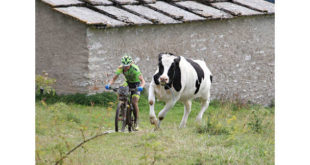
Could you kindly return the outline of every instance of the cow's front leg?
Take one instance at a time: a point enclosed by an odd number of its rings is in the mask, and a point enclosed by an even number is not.
[[[160,126],[161,121],[164,119],[164,118],[167,112],[174,106],[177,101],[177,99],[175,100],[170,100],[167,102],[166,103],[165,107],[160,111],[158,115],[159,121],[157,127],[158,129]]]
[[[152,84],[150,84],[149,91],[148,102],[149,100],[150,111],[149,115],[150,119],[150,123],[153,124],[157,125],[158,124],[157,121],[155,111],[154,109],[155,105],[155,93],[154,88]]]

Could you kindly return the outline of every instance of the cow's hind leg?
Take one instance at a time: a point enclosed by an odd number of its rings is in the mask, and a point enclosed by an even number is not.
[[[207,98],[209,99],[202,99],[201,104],[201,109],[199,113],[196,118],[197,123],[198,122],[201,122],[202,121],[202,117],[205,111],[208,107],[210,102],[210,97]]]
[[[182,120],[179,127],[182,128],[186,127],[187,120],[189,115],[191,111],[191,109],[192,101],[190,100],[188,100],[184,102],[184,112]]]

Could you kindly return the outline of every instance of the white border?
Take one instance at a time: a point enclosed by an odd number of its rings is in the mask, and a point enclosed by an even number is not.
[[[1,72],[0,88],[1,92],[1,103],[0,126],[1,133],[0,137],[1,161],[0,159],[1,164],[35,164],[35,134],[34,127],[35,119],[34,96],[35,43],[35,32],[34,25],[35,19],[34,15],[35,11],[35,0],[25,1],[5,1],[1,2],[1,8],[0,12],[1,20],[1,34],[0,38],[1,42],[0,68]]]
[[[288,1],[276,0],[276,53],[275,51],[276,59],[276,90],[276,102],[276,151],[276,164],[282,165],[285,164],[310,164],[309,155],[310,151],[310,106],[309,108],[310,98],[309,94],[310,92],[310,51],[310,40],[309,7],[309,1],[305,2],[298,1]]]
[[[29,1],[6,1],[2,2],[1,17],[1,31],[3,35],[0,37],[1,43],[0,67],[1,71],[1,107],[0,124],[1,130],[0,143],[2,154],[1,159],[1,163],[6,164],[35,164],[35,135],[34,126],[35,118],[34,95],[35,37],[34,29],[35,21],[35,0]],[[310,100],[310,79],[310,51],[310,33],[309,17],[309,2],[305,3],[289,1],[276,0],[276,39],[275,43],[276,47],[276,121],[276,164],[309,164],[310,134],[310,110],[309,106]]]

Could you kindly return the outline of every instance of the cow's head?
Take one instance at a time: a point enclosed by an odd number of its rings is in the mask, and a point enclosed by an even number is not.
[[[153,78],[154,78],[155,84],[158,85],[167,86],[167,85],[171,86],[171,84],[174,79],[176,74],[175,72],[178,67],[179,67],[180,57],[178,56],[176,56],[170,53],[160,53],[158,57],[158,68],[156,73]]]

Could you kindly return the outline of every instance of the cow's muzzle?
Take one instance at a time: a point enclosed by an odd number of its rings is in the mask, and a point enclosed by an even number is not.
[[[160,77],[159,80],[161,85],[164,86],[168,83],[168,78],[166,77]]]

